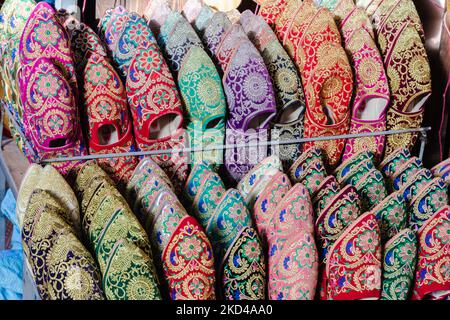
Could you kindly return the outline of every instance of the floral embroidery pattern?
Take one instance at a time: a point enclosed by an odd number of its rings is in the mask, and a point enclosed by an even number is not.
[[[265,241],[272,224],[272,217],[276,208],[280,202],[288,192],[291,187],[291,184],[288,177],[283,172],[279,172],[273,176],[262,191],[255,203],[253,207],[253,214],[258,232],[264,242]]]
[[[384,179],[381,173],[377,169],[373,169],[366,174],[366,175],[362,177],[361,181],[355,185],[357,191],[360,196],[362,209],[364,211],[368,211],[385,199],[388,195],[387,188],[386,190]]]
[[[240,194],[236,189],[231,189],[226,192],[218,203],[217,207],[207,226],[206,231],[208,236],[211,240],[214,249],[216,260],[216,266],[220,266],[224,258],[227,251],[231,246],[233,242],[243,228],[248,227],[252,225],[252,221],[250,213],[246,206],[244,200]]]
[[[129,152],[135,150],[134,139],[132,133],[132,122],[129,113],[127,104],[125,88],[119,76],[109,62],[101,55],[94,53],[87,60],[84,72],[84,80],[83,93],[85,108],[88,116],[89,132],[88,130],[89,142],[89,147],[92,153]],[[120,157],[111,159],[103,159],[99,160],[100,166],[109,173],[111,173],[115,181],[123,188],[131,177],[133,171],[137,164],[137,159],[133,157]],[[105,145],[101,143],[101,138],[98,133],[101,127],[108,124],[112,125],[117,129],[118,140]]]
[[[410,225],[413,230],[417,230],[438,210],[444,206],[448,203],[447,187],[444,180],[440,178],[435,178],[422,189],[411,201],[410,206],[411,210],[410,217]]]
[[[318,275],[318,264],[319,260],[314,238],[313,210],[308,191],[302,184],[296,184],[284,197],[279,203],[272,215],[269,225],[268,238],[269,250],[269,278],[268,282],[269,292],[269,298],[278,300],[303,299],[309,300],[314,299]]]
[[[305,127],[304,136],[308,138],[317,136],[336,135],[348,133],[350,117],[349,110],[353,87],[353,78],[352,71],[345,53],[340,42],[340,34],[330,13],[324,9],[316,9],[312,2],[304,2],[290,1],[276,23],[276,33],[283,42],[289,54],[302,72],[301,76],[306,99]],[[336,140],[332,142],[305,143],[303,147],[305,151],[312,146],[318,146],[323,148],[326,156],[332,166],[338,163],[345,144],[345,140]]]
[[[417,269],[416,269],[414,289],[412,299],[419,300],[426,298],[432,298],[433,293],[441,291],[447,291],[450,287],[450,271],[449,267],[450,253],[449,229],[450,223],[450,207],[445,206],[435,212],[423,226],[419,230],[417,235],[419,244]]]
[[[408,222],[407,207],[405,200],[400,193],[397,192],[392,194],[371,210],[375,215],[380,227],[382,241],[385,242],[393,237],[403,229],[407,226]]]
[[[222,279],[223,295],[226,300],[258,300],[265,299],[266,293],[265,291],[266,283],[265,261],[261,243],[254,228],[246,227],[241,231],[228,251],[223,263],[223,274]]]
[[[182,219],[178,227],[174,233],[163,254],[162,258],[163,266],[169,286],[169,291],[170,297],[174,300],[186,299],[191,300],[209,300],[215,298],[215,276],[213,252],[209,241],[198,223],[191,217],[188,216]]]
[[[374,215],[370,213],[366,213],[353,223],[339,238],[330,250],[326,265],[327,288],[326,299],[330,300],[372,298],[379,298],[381,293],[381,249],[378,225]]]
[[[24,245],[24,252],[35,278],[37,289],[42,299],[100,300],[104,299],[99,269],[88,250],[78,240],[75,231],[64,218],[64,208],[57,204],[54,198],[44,191],[38,191],[32,194],[24,220],[22,233]],[[74,277],[77,277],[77,286],[73,285]]]

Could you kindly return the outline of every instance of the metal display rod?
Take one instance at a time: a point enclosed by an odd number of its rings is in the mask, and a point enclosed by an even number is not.
[[[43,159],[37,162],[42,164],[49,163],[72,161],[83,161],[101,159],[108,159],[121,157],[138,156],[144,156],[161,155],[177,153],[191,153],[233,149],[250,148],[269,146],[277,146],[297,144],[308,142],[330,141],[331,140],[359,138],[400,134],[420,133],[420,147],[419,158],[423,159],[425,148],[427,141],[427,132],[431,130],[431,126],[414,129],[393,130],[356,134],[352,134],[295,139],[279,141],[269,141],[248,143],[234,144],[218,145],[203,147],[191,147],[175,149],[144,151],[139,151],[123,153],[98,154],[94,154],[83,156],[63,157],[48,159]],[[14,126],[23,140],[31,150],[27,139],[18,125],[18,124],[4,101],[1,105],[8,115],[13,121]],[[0,166],[3,170],[3,158],[0,153]]]
[[[287,145],[298,144],[308,142],[326,141],[342,139],[361,138],[368,137],[394,135],[397,134],[404,134],[419,133],[421,142],[420,157],[422,160],[426,141],[426,132],[430,131],[432,127],[424,127],[422,128],[414,129],[394,130],[357,134],[352,134],[307,138],[279,141],[272,141],[252,143],[233,144],[210,146],[212,147],[190,147],[186,148],[146,151],[142,151],[123,153],[99,154],[95,154],[84,156],[65,157],[42,160],[41,163],[49,163],[71,161],[79,161],[101,159],[115,158],[119,157],[136,156],[161,155],[176,153],[186,153],[203,152],[219,150],[224,150],[238,148],[249,148],[265,146]]]

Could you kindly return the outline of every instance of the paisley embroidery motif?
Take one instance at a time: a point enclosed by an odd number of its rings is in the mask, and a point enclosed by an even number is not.
[[[326,266],[327,290],[327,299],[332,300],[338,300],[343,299],[347,300],[369,298],[379,299],[381,292],[381,249],[378,225],[374,215],[369,212],[363,215],[350,226],[346,230],[336,242],[330,250]]]
[[[408,298],[414,277],[417,260],[417,241],[415,233],[409,229],[405,229],[389,241],[385,246],[384,250],[383,269],[382,291],[381,300],[407,300]]]
[[[440,178],[435,178],[429,183],[421,189],[415,197],[411,200],[410,205],[410,227],[415,231],[424,225],[431,217],[437,211],[448,203],[447,186],[445,183],[445,181]]]
[[[398,149],[397,149],[389,155],[385,157],[383,161],[381,162],[379,166],[380,170],[387,179],[391,179],[394,175],[399,167],[401,167],[404,163],[410,159],[411,155],[409,149],[400,148]]]
[[[206,232],[212,243],[216,259],[216,266],[220,266],[228,249],[232,244],[243,228],[252,226],[252,218],[240,193],[235,189],[229,189],[222,197],[217,206],[213,215],[209,221]]]
[[[385,200],[381,201],[378,205],[371,210],[374,214],[379,224],[381,235],[381,240],[385,242],[393,237],[408,225],[408,217],[407,204],[401,194],[396,192],[388,196]]]
[[[421,169],[411,176],[399,191],[403,196],[404,199],[409,202],[417,195],[417,193],[421,191],[423,187],[430,182],[433,178],[431,171],[427,169]]]
[[[200,182],[200,186],[197,194],[193,202],[193,212],[201,225],[206,229],[209,221],[214,213],[218,203],[226,191],[225,187],[222,180],[219,175],[213,172],[210,172],[204,176]]]
[[[352,186],[347,186],[331,199],[329,203],[322,211],[316,222],[316,231],[318,236],[322,242],[322,248],[323,250],[322,255],[328,251],[333,242],[337,240],[344,230],[356,220],[361,213],[360,206],[360,200],[355,188]],[[326,258],[324,255],[322,259]]]
[[[128,14],[128,20],[124,23],[123,28],[118,35],[112,51],[113,57],[116,62],[125,76],[128,74],[128,69],[141,45],[145,45],[145,43],[156,43],[156,40],[146,22],[142,17],[135,13]]]
[[[103,277],[103,286],[106,288],[105,293],[109,300],[160,300],[161,297],[157,283],[153,276],[152,270],[148,266],[153,263],[149,260],[147,255],[138,247],[121,239],[116,244],[111,253],[111,256],[108,262],[105,274]]]
[[[272,228],[272,217],[277,206],[289,191],[291,184],[288,177],[283,172],[277,172],[269,181],[258,197],[253,207],[253,215],[258,232],[264,244],[266,242],[269,230]]]
[[[450,206],[445,206],[437,210],[419,230],[417,235],[419,244],[418,255],[418,260],[413,294],[412,297],[413,300],[445,298],[450,289],[450,274],[448,270],[448,266],[450,262]]]
[[[266,298],[266,264],[261,243],[256,231],[252,227],[247,227],[242,229],[239,235],[238,235],[226,254],[223,264],[223,272],[222,281],[223,295],[226,300],[262,300]]]
[[[420,159],[416,157],[412,157],[401,166],[397,169],[392,179],[389,181],[391,185],[392,190],[399,191],[407,182],[410,178],[420,170],[423,169],[423,164]]]
[[[107,12],[100,22],[100,34],[103,35],[103,40],[107,45],[111,54],[114,51],[117,40],[123,29],[126,22],[129,18],[129,14],[127,10],[122,6],[117,6],[116,8],[107,11]]]
[[[213,171],[212,165],[208,161],[205,161],[194,164],[186,182],[184,194],[188,201],[192,203],[197,195],[199,190],[201,187],[205,177],[211,172]]]
[[[364,212],[371,210],[375,206],[385,199],[388,195],[383,176],[378,170],[372,168],[367,174],[362,177],[360,181],[355,184],[355,188],[356,188],[361,200],[361,207]]]

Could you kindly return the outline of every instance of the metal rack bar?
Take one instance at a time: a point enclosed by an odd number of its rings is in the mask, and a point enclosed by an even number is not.
[[[263,142],[219,145],[208,147],[198,147],[160,150],[146,151],[142,151],[123,153],[99,154],[95,154],[84,156],[65,157],[41,160],[41,163],[49,163],[71,161],[81,161],[132,156],[143,156],[160,155],[176,153],[185,153],[204,152],[220,150],[224,150],[238,148],[249,148],[265,146],[287,145],[304,143],[307,142],[326,141],[342,139],[358,138],[378,136],[383,136],[399,134],[417,133],[421,134],[421,154],[422,158],[427,140],[422,138],[424,135],[426,138],[426,132],[431,130],[431,127],[422,127],[424,128],[413,129],[395,130],[358,134],[353,134],[307,138],[279,141],[267,141]]]
[[[83,156],[63,157],[48,159],[42,159],[36,162],[41,164],[50,163],[72,161],[83,161],[101,159],[109,159],[113,158],[134,156],[138,157],[142,156],[163,155],[178,153],[191,153],[233,149],[250,148],[269,146],[274,146],[298,144],[309,142],[328,141],[333,140],[359,138],[400,134],[420,133],[420,151],[419,158],[423,159],[424,152],[427,141],[427,132],[431,130],[431,127],[424,127],[415,129],[391,130],[358,134],[352,134],[295,139],[279,141],[268,141],[249,143],[233,144],[219,145],[204,147],[192,147],[173,149],[145,151],[141,151],[122,153],[94,154]],[[2,101],[1,107],[7,112],[8,116],[12,121],[13,125],[19,133],[29,150],[34,152],[18,124],[6,105],[6,102]],[[0,166],[4,165],[4,161],[0,160]]]

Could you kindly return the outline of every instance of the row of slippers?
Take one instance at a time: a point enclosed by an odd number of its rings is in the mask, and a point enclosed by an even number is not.
[[[185,188],[184,207],[175,195],[170,180],[156,164],[147,158],[139,164],[127,188],[126,197],[133,210],[114,187],[107,174],[92,162],[84,165],[76,181],[75,189],[81,204],[81,219],[75,194],[54,168],[33,166],[29,170],[19,193],[17,209],[19,221],[23,221],[24,239],[28,260],[43,298],[100,298],[102,286],[108,299],[155,299],[167,294],[173,299],[211,299],[215,297],[230,299],[263,299],[267,296],[271,299],[314,299],[319,278],[319,294],[322,299],[359,299],[370,298],[407,299],[416,272],[413,299],[446,297],[449,282],[443,270],[429,266],[441,265],[449,254],[448,243],[449,207],[443,206],[431,212],[416,234],[408,225],[405,200],[401,197],[390,197],[365,214],[360,214],[358,190],[348,185],[339,192],[339,183],[320,183],[316,173],[298,176],[294,166],[288,176],[283,173],[281,161],[275,157],[269,157],[247,174],[236,189],[226,190],[220,178],[208,163],[197,164],[192,170]],[[72,247],[76,248],[81,270],[87,270],[86,276],[92,286],[85,296],[65,291],[54,292],[50,288],[59,281],[70,281],[68,270],[62,269],[51,278],[45,273],[58,266],[50,254],[54,245],[58,248],[65,245],[57,241],[62,222],[55,218],[54,212],[65,219],[64,231],[70,233],[70,241],[65,242],[67,256],[57,255],[58,259],[71,259]],[[381,165],[384,174],[394,167],[404,167],[410,157],[406,150],[399,150]],[[335,172],[339,180],[359,163],[371,160],[370,153],[354,158]],[[137,291],[127,273],[140,271],[140,285],[145,284],[146,290]],[[81,233],[95,254],[99,267],[92,263],[92,257],[76,238]],[[312,148],[303,159],[307,163],[321,158],[321,152]],[[318,196],[330,185],[339,194],[330,198]],[[137,263],[124,269],[123,261],[130,258]],[[435,167],[433,171],[445,171],[447,161]],[[51,241],[50,248],[42,249],[46,241]],[[384,244],[384,259],[381,263],[381,248]],[[190,274],[185,272],[193,268],[200,272]],[[321,247],[317,248],[314,240],[315,234]],[[317,219],[317,210],[326,205]],[[37,261],[45,261],[43,269]],[[196,217],[189,216],[185,207]],[[292,187],[290,179],[297,183]],[[103,283],[99,285],[100,273]],[[141,296],[132,295],[141,291]],[[47,224],[50,228],[41,230]]]
[[[385,185],[383,174],[373,166],[373,155],[367,152],[355,156],[336,169],[333,175],[328,176],[322,162],[321,150],[312,148],[298,159],[289,172],[289,178],[282,171],[281,162],[275,157],[267,158],[245,176],[238,185],[238,189],[243,196],[252,214],[268,260],[268,295],[270,299],[313,299],[317,290],[317,298],[324,299],[388,299],[398,300],[431,298],[442,299],[448,296],[450,282],[444,270],[437,267],[444,264],[449,254],[447,229],[450,221],[447,188],[440,178],[431,179],[410,201],[404,198],[413,187],[416,180],[413,172],[405,185],[399,186],[400,191],[388,195],[388,189]],[[410,156],[408,150],[398,149],[380,165],[380,169],[386,175],[402,157],[406,155],[398,173],[393,172],[390,179],[395,180],[413,160],[419,160]],[[284,223],[296,226],[295,231],[298,238],[286,231],[278,234],[283,245],[273,240],[274,230],[283,230]],[[427,203],[426,211],[416,211],[417,203]],[[314,239],[315,234],[318,247],[306,239]],[[292,188],[289,179],[297,184]],[[285,263],[279,266],[280,256]],[[303,195],[311,192],[311,199]]]
[[[225,74],[224,78],[225,94],[238,88],[232,81],[246,82],[231,75],[233,62],[240,64],[251,56],[258,60],[262,74],[270,69],[270,73],[264,76],[267,86],[258,83],[258,86],[271,88],[270,79],[278,79],[283,72],[288,72],[297,85],[288,88],[274,81],[276,92],[261,95],[277,101],[280,108],[278,118],[282,118],[287,106],[291,109],[294,104],[296,117],[292,122],[282,123],[276,135],[296,138],[302,136],[303,110],[305,105],[299,77],[290,59],[266,23],[260,18],[247,11],[240,17],[240,23],[233,24],[223,13],[213,13],[209,7],[204,6],[199,10],[185,10],[188,19],[202,36],[202,40]],[[134,150],[134,142],[131,132],[131,121],[128,117],[124,89],[118,76],[106,58],[105,50],[95,33],[85,25],[75,23],[64,14],[58,13],[58,18],[66,27],[68,36],[54,18],[56,14],[50,6],[38,4],[37,8],[27,23],[24,34],[39,28],[41,20],[51,24],[58,34],[62,34],[62,38],[57,37],[55,48],[66,53],[66,38],[70,38],[74,55],[74,63],[79,70],[84,70],[84,95],[87,112],[93,120],[90,124],[90,133],[89,145],[94,153],[104,153],[111,149],[100,145],[97,134],[100,127],[105,124],[114,126],[119,134],[119,140],[112,146],[115,152],[125,152]],[[139,121],[139,114],[145,113],[141,105],[143,100],[141,86],[150,75],[162,71],[169,78],[169,94],[175,101],[169,108],[179,119],[177,129],[181,129],[182,121],[181,107],[175,84],[164,64],[144,75],[137,76],[140,63],[136,57],[150,53],[160,62],[164,60],[158,52],[152,33],[145,20],[136,14],[127,12],[120,6],[106,14],[100,26],[101,32],[108,46],[114,61],[127,78],[126,86],[133,117],[138,124],[134,128],[136,139],[145,141],[146,149],[150,143],[144,139],[148,136],[150,124]],[[224,99],[222,89],[218,90],[217,98],[206,108],[195,110],[201,97],[200,92],[189,96],[183,88],[192,88],[191,75],[206,67],[210,82],[218,84],[218,75],[204,49],[200,39],[188,22],[180,13],[170,12],[161,27],[158,41],[169,62],[169,67],[174,74],[178,74],[177,81],[181,89],[184,102],[190,112],[192,123],[200,123],[204,126],[205,113],[212,112],[216,120],[224,116]],[[243,176],[253,165],[237,150],[228,149],[226,153],[226,166],[235,180]],[[103,167],[115,172],[119,181],[124,182],[131,174],[136,162],[134,157],[103,160]],[[245,127],[251,121],[241,115],[243,110],[231,108],[227,137],[227,142],[232,143],[248,138],[233,133],[236,129]],[[158,157],[160,166],[164,163],[170,176],[178,176],[179,180],[184,181],[187,174],[186,159],[181,155],[167,165],[167,156]],[[151,143],[154,147],[163,149],[185,144],[186,136],[180,131],[179,139],[156,140]],[[262,103],[266,106],[261,109],[261,104],[255,103],[249,115],[261,114],[262,110],[272,118],[276,109],[269,107],[275,103]],[[209,136],[209,143],[221,143],[223,135],[223,121],[219,123]],[[97,107],[107,108],[112,99],[119,110],[114,119],[106,119],[104,112]],[[299,154],[298,146],[281,147],[281,154],[288,152],[287,160],[292,162]],[[345,153],[344,159],[359,149],[353,146],[356,140],[350,140],[347,144],[349,151]],[[58,129],[64,121],[54,118],[46,130]],[[346,1],[341,1],[339,8],[344,13],[355,13],[355,8],[344,5]],[[108,84],[98,83],[97,72],[112,78]],[[374,144],[377,156],[383,143],[377,140]],[[227,95],[228,104],[239,106],[230,98],[237,95]],[[58,141],[69,141],[69,136],[58,135]],[[258,150],[259,162],[267,153],[262,150]],[[47,44],[42,50],[51,51],[53,44]],[[191,129],[192,140],[203,143],[204,137],[197,141]],[[333,164],[340,156],[331,156]],[[303,11],[318,14],[315,9]],[[193,67],[192,61],[203,61]],[[214,157],[221,157],[221,152],[215,152]],[[166,115],[165,111],[158,113],[158,117]],[[247,95],[247,100],[252,101],[252,95]],[[306,77],[307,73],[304,69],[301,76]],[[356,90],[360,95],[364,95],[361,90]],[[150,115],[148,121],[156,119]],[[65,127],[68,134],[73,131]],[[136,76],[129,78],[130,72]],[[144,148],[138,141],[137,146]],[[53,98],[45,101],[54,102]],[[56,129],[54,122],[59,123]],[[355,67],[359,64],[354,60]],[[263,136],[257,135],[257,140]],[[146,48],[139,48],[142,44]],[[306,1],[303,6],[309,5]],[[138,83],[137,87],[132,83]],[[265,121],[266,125],[271,121]]]
[[[425,103],[431,92],[431,73],[424,45],[424,34],[420,19],[413,1],[385,0],[341,0],[337,1],[303,0],[256,1],[260,6],[258,13],[271,25],[301,71],[307,102],[307,111],[305,121],[305,137],[311,136],[311,129],[317,134],[335,135],[348,132],[337,124],[347,122],[352,92],[341,88],[349,87],[353,80],[345,54],[340,46],[339,26],[343,34],[345,47],[354,68],[356,85],[356,94],[351,110],[352,115],[350,132],[355,133],[378,131],[385,127],[390,130],[417,128],[422,124]],[[410,148],[416,142],[417,134],[391,135],[386,138],[386,156],[401,147]],[[361,151],[364,144],[368,145],[378,158],[383,137],[371,139],[358,139],[358,143],[348,143],[348,149],[356,148],[350,156]],[[336,154],[332,162],[337,163],[345,141],[341,140],[333,143],[328,142],[321,147],[326,150],[325,155]],[[371,110],[364,103],[369,101],[365,93],[370,93],[380,99]],[[329,117],[325,117],[319,109],[321,99],[329,101]],[[313,74],[327,69],[323,76],[308,77],[315,64],[308,61],[316,61],[320,67]],[[382,109],[386,106],[386,97],[390,102],[386,117]],[[321,39],[325,33],[330,41],[312,41],[309,39]],[[421,61],[420,76],[416,73],[418,61]],[[386,95],[386,78],[389,85],[390,97]],[[308,121],[316,124],[308,129]],[[327,124],[328,118],[332,118],[332,125]],[[331,99],[338,96],[337,102]],[[356,41],[359,37],[365,41]],[[366,67],[370,64],[370,73]]]

